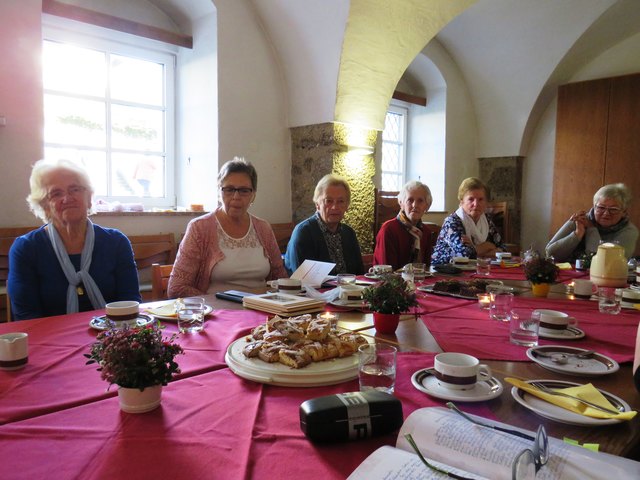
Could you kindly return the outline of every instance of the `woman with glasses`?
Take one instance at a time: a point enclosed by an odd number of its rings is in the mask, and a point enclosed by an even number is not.
[[[130,242],[126,236],[116,229],[104,228],[94,224],[87,218],[92,206],[93,189],[87,172],[74,163],[64,160],[54,162],[40,160],[33,167],[30,179],[31,190],[27,200],[33,213],[47,223],[44,226],[16,239],[9,253],[9,273],[7,284],[14,318],[18,320],[44,317],[104,308],[106,303],[124,300],[141,301],[139,290],[137,271]]]
[[[507,250],[493,222],[485,214],[489,198],[489,192],[487,186],[479,179],[471,176],[462,181],[458,190],[459,208],[446,218],[440,231],[431,259],[433,265],[447,264],[455,256],[474,258],[492,256],[497,252]]]
[[[430,263],[433,246],[431,235],[432,231],[428,226],[422,223],[422,216],[430,207],[432,203],[432,196],[428,186],[418,181],[410,181],[404,185],[398,196],[398,201],[400,210],[396,218],[386,221],[381,227],[377,235],[374,253],[374,265],[383,264],[393,265],[394,271],[410,263]]]
[[[344,273],[363,274],[364,270],[360,248],[354,230],[341,221],[349,207],[350,199],[350,185],[342,178],[333,174],[327,174],[319,181],[315,188],[313,200],[316,206],[315,214],[298,224],[294,229],[285,254],[285,264],[288,271],[293,272],[307,259],[326,262],[335,263],[332,274]]]
[[[631,200],[631,194],[628,188],[622,183],[604,185],[595,194],[593,198],[593,206],[588,212],[583,210],[575,212],[563,226],[557,232],[546,246],[546,253],[553,256],[556,261],[564,262],[566,261],[573,262],[585,253],[596,253],[600,241],[615,242],[624,247],[627,258],[633,256],[638,236],[638,229],[629,220],[627,213],[627,208]]]
[[[257,188],[257,173],[252,163],[237,157],[223,164],[218,175],[220,205],[215,211],[192,220],[189,224],[180,246],[168,286],[168,294],[170,298],[200,295],[230,288],[260,291],[265,287],[265,280],[287,277],[275,236],[268,222],[252,215],[248,211],[255,199]]]

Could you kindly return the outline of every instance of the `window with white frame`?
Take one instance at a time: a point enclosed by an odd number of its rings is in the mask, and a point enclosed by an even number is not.
[[[406,130],[407,116],[408,112],[406,108],[391,105],[388,110],[385,119],[385,123],[382,140],[381,173],[381,190],[388,191],[399,191],[404,183],[406,154]]]
[[[109,31],[106,38],[62,28],[45,27],[43,44],[44,140],[45,158],[64,158],[80,164],[88,171],[97,197],[112,201],[143,203],[146,207],[175,205],[173,178],[174,126],[174,98],[175,54],[170,51],[156,48],[144,39]]]

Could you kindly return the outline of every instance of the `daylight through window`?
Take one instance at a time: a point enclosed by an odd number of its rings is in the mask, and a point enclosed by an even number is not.
[[[406,109],[391,106],[386,115],[382,143],[381,176],[381,189],[384,191],[399,191],[404,183],[405,165],[406,123],[407,112]]]

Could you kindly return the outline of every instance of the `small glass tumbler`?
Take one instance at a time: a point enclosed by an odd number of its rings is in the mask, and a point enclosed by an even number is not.
[[[342,274],[337,274],[336,279],[337,286],[338,285],[355,285],[356,283],[356,275],[354,274],[350,274],[340,273]]]
[[[491,258],[477,258],[476,263],[476,274],[482,276],[489,276],[491,272]]]
[[[178,328],[181,333],[196,333],[202,331],[204,327],[204,314],[205,308],[204,299],[201,297],[188,297],[183,299],[177,312],[178,320]]]
[[[490,307],[489,311],[491,319],[509,323],[510,317],[510,313],[512,309],[513,300],[514,296],[513,293],[501,291],[495,291],[490,293]]]
[[[396,359],[397,349],[393,346],[386,344],[368,344],[359,346],[359,368],[358,373],[359,379],[360,391],[378,390],[390,394],[394,392],[396,373]]]
[[[601,313],[616,315],[620,313],[621,309],[622,295],[622,289],[611,287],[598,287],[598,306]]]
[[[537,310],[522,308],[513,308],[510,314],[510,342],[514,344],[530,347],[538,345],[540,318],[540,312]]]

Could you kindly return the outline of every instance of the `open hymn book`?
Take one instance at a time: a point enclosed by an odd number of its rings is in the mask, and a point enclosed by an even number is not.
[[[407,433],[411,434],[422,454],[429,462],[443,469],[471,479],[512,480],[512,462],[523,449],[533,449],[533,442],[519,437],[474,424],[452,411],[441,407],[431,407],[417,410],[408,417],[400,430],[396,447],[383,446],[370,455],[348,478],[352,480],[392,479],[397,480],[419,480],[448,478],[444,474],[434,471],[423,464],[404,437]],[[640,478],[640,462],[604,453],[594,452],[578,446],[574,446],[554,438],[549,438],[549,461],[537,473],[536,480],[548,479],[577,480],[597,479],[636,480]],[[482,422],[528,433],[535,438],[535,432],[529,432],[497,422],[477,417]]]

